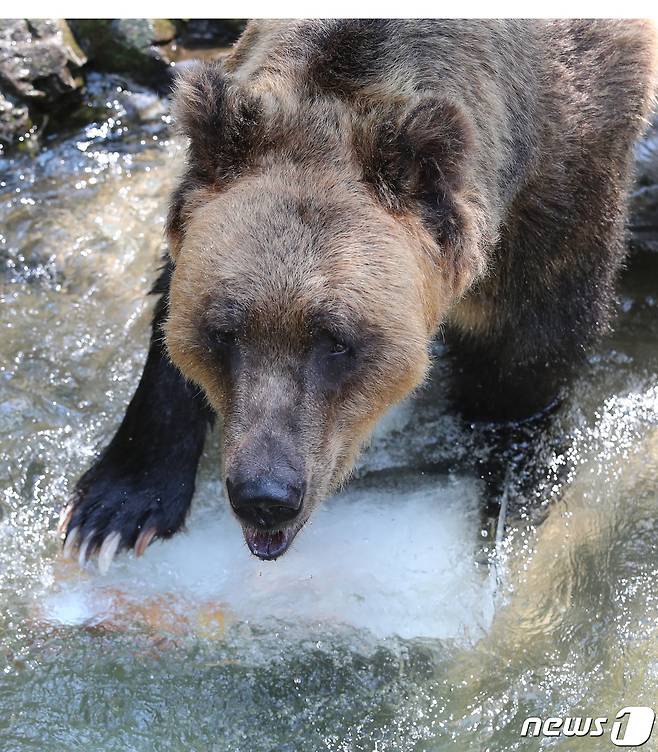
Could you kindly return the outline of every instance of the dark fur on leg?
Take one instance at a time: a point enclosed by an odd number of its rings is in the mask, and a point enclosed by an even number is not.
[[[549,357],[516,364],[512,353],[505,352],[510,349],[501,343],[494,345],[488,342],[480,342],[454,334],[449,340],[448,354],[451,364],[451,375],[450,394],[455,407],[465,419],[474,421],[518,423],[552,411],[559,403],[559,392],[568,381],[573,369],[573,363],[556,362]]]
[[[183,525],[194,491],[196,472],[208,427],[214,416],[197,387],[186,382],[166,356],[161,328],[168,311],[168,292],[173,266],[168,262],[151,292],[160,296],[155,309],[149,352],[141,379],[117,433],[95,463],[79,480],[74,490],[72,501],[62,521],[67,533],[66,547],[69,552],[79,546],[83,559],[103,547],[106,554],[103,558],[110,561],[117,549],[135,547],[140,554],[153,538],[169,538]]]

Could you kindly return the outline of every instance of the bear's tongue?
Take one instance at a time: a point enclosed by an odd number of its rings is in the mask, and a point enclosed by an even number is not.
[[[271,532],[252,529],[246,529],[244,532],[246,542],[252,554],[263,560],[272,560],[283,554],[287,549],[294,537],[292,531],[283,531]]]

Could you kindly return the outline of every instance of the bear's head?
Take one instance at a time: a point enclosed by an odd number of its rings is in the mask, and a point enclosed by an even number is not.
[[[190,141],[186,171],[174,195],[167,229],[174,263],[165,340],[171,358],[185,376],[199,385],[223,421],[223,471],[231,507],[240,519],[250,551],[264,560],[281,556],[318,503],[348,475],[359,451],[380,415],[422,383],[429,364],[429,345],[449,306],[478,272],[477,218],[464,189],[463,174],[470,146],[469,125],[457,107],[430,98],[361,105],[306,93],[249,92],[233,83],[218,63],[194,67],[178,82],[176,117]]]

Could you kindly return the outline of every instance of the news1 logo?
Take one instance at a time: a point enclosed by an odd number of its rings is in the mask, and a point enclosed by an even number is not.
[[[656,717],[653,708],[642,706],[628,706],[621,709],[612,720],[607,717],[549,717],[545,719],[537,717],[529,717],[524,720],[520,736],[569,737],[600,737],[608,733],[612,744],[618,747],[639,747],[645,744],[651,737]]]

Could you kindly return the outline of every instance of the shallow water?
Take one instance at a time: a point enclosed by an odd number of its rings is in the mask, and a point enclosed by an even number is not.
[[[61,561],[54,526],[72,482],[113,432],[139,375],[146,349],[151,302],[145,297],[161,252],[167,192],[181,163],[181,144],[170,136],[163,104],[145,93],[116,92],[106,78],[92,84],[93,104],[106,115],[38,155],[0,162],[0,480],[0,667],[0,749],[4,752],[79,750],[532,750],[551,745],[562,749],[610,750],[610,739],[521,739],[520,728],[526,715],[613,716],[623,705],[657,705],[658,667],[658,254],[635,255],[622,281],[620,315],[615,332],[593,354],[544,437],[535,428],[521,432],[509,459],[507,528],[496,549],[495,522],[480,515],[484,490],[470,459],[496,460],[496,430],[465,425],[447,411],[439,361],[433,385],[386,418],[349,488],[325,504],[282,561],[263,564],[250,556],[226,508],[216,471],[217,438],[209,442],[188,531],[168,543],[153,545],[141,561],[123,556],[106,576]]]

